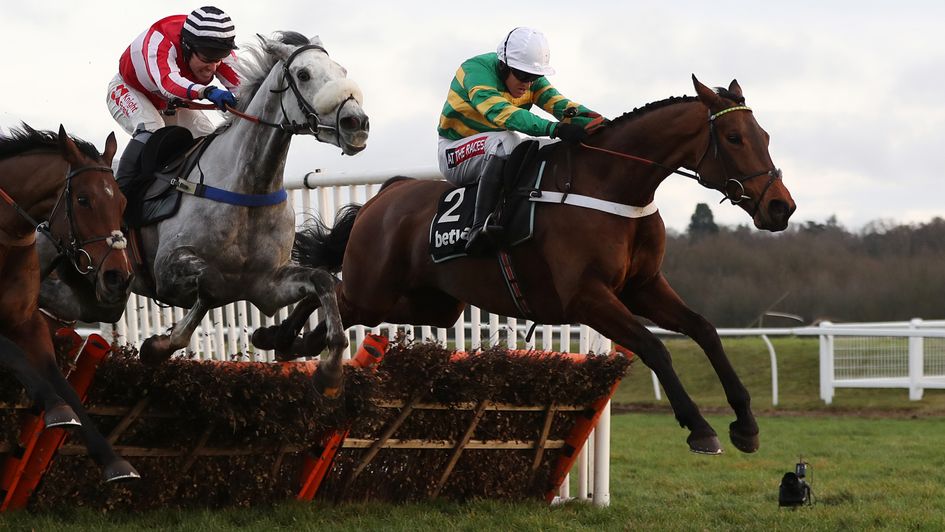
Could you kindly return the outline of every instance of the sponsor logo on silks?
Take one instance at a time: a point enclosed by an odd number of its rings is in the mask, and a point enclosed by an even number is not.
[[[483,136],[473,139],[466,143],[454,148],[446,149],[446,155],[448,168],[454,168],[469,158],[485,154],[485,144],[488,137]]]
[[[111,98],[123,113],[125,116],[129,116],[139,109],[135,100],[129,92],[127,88],[124,84],[119,84],[112,92],[110,96]]]
[[[462,229],[453,229],[441,232],[439,231],[434,231],[434,247],[439,248],[458,243],[461,241],[468,240],[468,236],[470,229],[469,227]]]

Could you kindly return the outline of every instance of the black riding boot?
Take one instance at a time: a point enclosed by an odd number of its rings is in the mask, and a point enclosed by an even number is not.
[[[152,134],[144,130],[136,130],[133,137],[129,142],[122,153],[115,175],[119,188],[126,197],[127,203],[124,218],[129,224],[135,225],[140,215],[142,197],[144,191],[137,180],[141,170],[140,156],[145,144]]]
[[[142,130],[136,130],[133,137],[129,142],[122,153],[115,175],[117,181],[120,189],[124,192],[127,184],[135,179],[140,173],[141,168],[140,155],[147,141],[150,137],[152,133]]]
[[[494,156],[485,165],[479,182],[473,223],[468,236],[465,251],[470,254],[474,254],[484,248],[490,237],[500,231],[501,227],[494,223],[490,216],[495,208],[500,195],[502,180],[502,176],[506,159]]]

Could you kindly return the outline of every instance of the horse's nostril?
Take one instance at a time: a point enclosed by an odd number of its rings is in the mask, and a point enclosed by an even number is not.
[[[357,131],[362,130],[367,131],[369,128],[368,118],[361,119],[355,116],[341,118],[339,125],[342,130],[351,131]]]
[[[128,281],[128,278],[121,272],[117,270],[108,270],[103,273],[103,282],[106,287],[110,289],[123,289]]]
[[[785,221],[790,217],[793,212],[793,210],[787,202],[775,198],[768,203],[768,209],[769,215],[772,219]]]

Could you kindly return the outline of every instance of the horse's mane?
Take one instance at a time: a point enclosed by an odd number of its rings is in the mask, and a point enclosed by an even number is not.
[[[612,124],[633,119],[648,113],[651,111],[672,105],[691,102],[698,101],[698,98],[691,96],[683,96],[679,97],[673,96],[662,100],[646,104],[642,107],[636,108],[617,117],[610,122]]]
[[[279,59],[265,50],[261,38],[258,43],[252,43],[241,45],[242,52],[234,67],[240,79],[240,84],[236,94],[238,101],[237,109],[244,112]],[[309,39],[300,33],[292,31],[280,31],[273,34],[272,38],[284,44],[295,46],[301,46],[309,44]],[[225,122],[218,128],[217,133],[227,128],[236,117],[229,113]]]
[[[35,130],[25,123],[22,123],[20,128],[11,128],[9,135],[0,135],[0,159],[8,158],[34,150],[42,150],[59,152],[58,132],[43,130]],[[101,155],[93,144],[70,135],[80,151],[89,158],[96,160],[101,160]]]
[[[657,109],[680,103],[686,103],[698,101],[697,97],[684,95],[680,97],[671,96],[665,99],[649,103],[639,108],[635,108],[631,111],[627,112],[611,121],[613,123],[620,121],[629,120],[640,116]],[[715,87],[714,90],[720,97],[730,100],[738,104],[744,104],[744,97],[736,94],[723,87]]]

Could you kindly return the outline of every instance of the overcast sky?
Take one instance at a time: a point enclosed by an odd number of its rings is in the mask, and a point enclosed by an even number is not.
[[[868,221],[925,222],[945,212],[945,2],[798,1],[788,2],[621,1],[466,2],[372,1],[220,1],[214,3],[231,15],[237,26],[238,42],[248,42],[254,34],[286,30],[321,36],[330,53],[363,88],[372,131],[367,150],[351,158],[306,136],[293,139],[286,175],[299,175],[319,167],[328,171],[391,170],[435,165],[436,121],[456,66],[470,56],[489,51],[515,26],[529,25],[544,31],[549,40],[556,74],[549,79],[566,96],[611,117],[652,101],[693,93],[691,72],[708,85],[725,85],[737,78],[758,121],[771,135],[770,151],[798,205],[793,221],[823,221],[833,214],[848,229],[859,229]],[[0,126],[8,128],[24,121],[37,128],[56,129],[59,124],[102,149],[106,134],[115,130],[121,147],[128,141],[105,107],[105,90],[123,50],[144,28],[165,15],[188,12],[204,3],[173,1],[150,2],[76,1],[4,2],[0,19],[3,79],[0,83]],[[732,225],[751,222],[741,209],[717,203],[718,195],[682,177],[670,177],[657,192],[657,203],[668,227],[684,231],[697,202],[710,203],[717,222]]]

